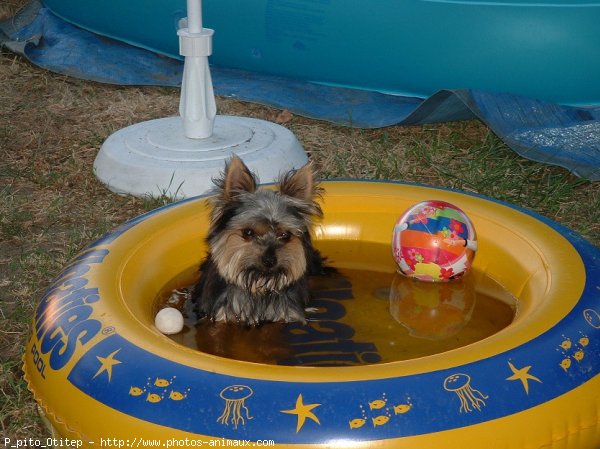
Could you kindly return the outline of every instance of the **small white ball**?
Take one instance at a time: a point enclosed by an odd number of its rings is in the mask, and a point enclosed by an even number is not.
[[[183,328],[184,324],[184,320],[183,316],[179,310],[171,307],[167,307],[162,309],[156,314],[155,319],[155,325],[162,334],[169,335],[179,333]]]

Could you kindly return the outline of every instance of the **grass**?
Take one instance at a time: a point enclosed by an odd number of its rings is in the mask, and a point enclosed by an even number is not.
[[[168,196],[146,199],[119,196],[107,190],[92,174],[93,160],[103,141],[113,132],[129,124],[177,114],[178,89],[108,86],[74,79],[40,70],[21,58],[3,50],[0,56],[0,433],[11,438],[41,438],[47,434],[35,412],[35,404],[22,379],[20,358],[36,303],[54,276],[83,246],[122,222],[170,201]],[[595,245],[600,245],[600,189],[598,185],[576,178],[563,169],[539,164],[521,158],[478,121],[433,125],[365,130],[342,127],[292,115],[286,124],[306,148],[323,178],[339,177],[402,180],[474,192],[514,203],[542,214],[580,233]],[[281,112],[271,108],[218,97],[219,113],[275,120]],[[0,18],[10,16],[23,4],[24,0],[5,0],[0,6]]]

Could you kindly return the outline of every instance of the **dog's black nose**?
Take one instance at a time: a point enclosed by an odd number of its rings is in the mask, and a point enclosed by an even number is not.
[[[262,259],[263,266],[268,269],[273,268],[277,263],[277,258],[274,249],[270,248],[263,254]]]

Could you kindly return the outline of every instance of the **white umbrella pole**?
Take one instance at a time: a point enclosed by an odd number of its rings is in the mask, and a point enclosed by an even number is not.
[[[206,193],[214,187],[211,180],[221,172],[226,161],[235,153],[265,182],[275,181],[280,174],[292,168],[297,168],[308,162],[307,157],[299,142],[288,129],[270,122],[251,118],[216,115],[216,105],[208,61],[212,51],[213,30],[202,27],[201,0],[187,0],[188,24],[179,30],[180,54],[185,58],[179,109],[180,116],[157,119],[131,125],[112,134],[103,144],[94,163],[94,172],[99,179],[115,192],[144,196],[183,198]]]
[[[188,28],[190,33],[201,33],[203,28],[202,19],[202,9],[201,0],[187,0],[187,22]]]
[[[202,23],[201,0],[187,0],[187,28],[181,28],[178,32],[180,47],[180,53],[185,59],[180,98],[179,113],[183,122],[185,138],[198,139],[206,138],[212,136],[216,110],[216,106],[210,71],[207,58],[212,54],[212,40],[213,30],[204,28]]]

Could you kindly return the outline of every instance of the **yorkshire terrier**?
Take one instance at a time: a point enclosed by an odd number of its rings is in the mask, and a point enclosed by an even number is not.
[[[200,267],[200,277],[192,292],[198,318],[206,318],[217,322],[240,323],[252,326],[268,322],[306,322],[305,311],[309,302],[308,276],[324,272],[324,259],[312,245],[309,231],[313,220],[322,216],[322,211],[317,201],[321,194],[310,164],[289,172],[281,177],[275,189],[259,188],[256,175],[252,173],[239,157],[234,156],[227,163],[222,177],[214,180],[216,186],[215,194],[211,199],[212,208],[210,225],[207,237],[208,255]]]

